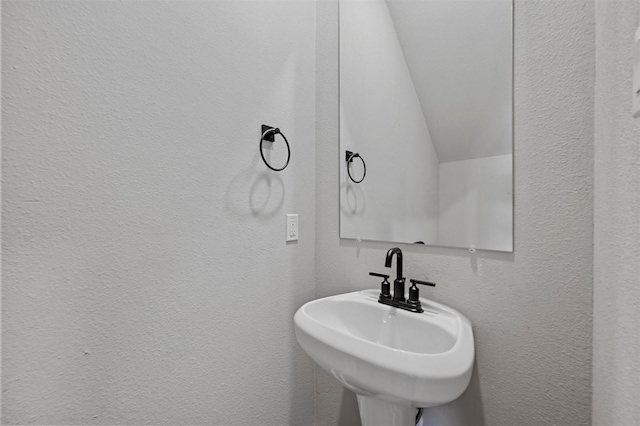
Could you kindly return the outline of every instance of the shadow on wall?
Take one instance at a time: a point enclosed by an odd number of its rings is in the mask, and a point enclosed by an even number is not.
[[[478,370],[477,361],[475,359],[473,372],[471,380],[467,389],[459,398],[452,402],[444,405],[425,409],[422,420],[423,426],[456,426],[460,425],[481,426],[485,426],[484,412],[482,406],[481,393],[479,381],[477,373]]]
[[[341,198],[340,203],[340,208],[343,214],[350,216],[361,216],[366,210],[366,198],[361,186],[348,182],[344,182],[340,184],[340,194]]]
[[[240,217],[256,217],[262,219],[272,218],[280,211],[284,201],[285,192],[283,180],[277,173],[270,172],[266,170],[259,170],[258,165],[263,166],[259,156],[256,152],[249,167],[239,172],[231,181],[228,186],[225,194],[226,210],[231,212]]]
[[[360,426],[361,424],[356,394],[344,387],[338,415],[338,426]]]

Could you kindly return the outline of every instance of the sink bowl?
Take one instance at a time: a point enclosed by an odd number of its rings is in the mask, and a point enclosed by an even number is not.
[[[296,313],[294,319],[296,336],[300,345],[315,362],[330,373],[346,387],[358,394],[362,418],[364,397],[374,397],[376,402],[385,401],[390,405],[384,409],[398,405],[405,407],[428,407],[447,403],[459,397],[467,387],[471,376],[475,352],[472,328],[468,319],[455,310],[438,303],[421,298],[424,313],[415,313],[377,303],[379,292],[375,290],[365,290],[314,300],[301,307]],[[415,409],[409,412],[415,417]]]

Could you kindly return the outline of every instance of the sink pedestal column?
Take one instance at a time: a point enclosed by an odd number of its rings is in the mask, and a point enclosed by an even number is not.
[[[361,420],[363,426],[415,426],[416,415],[418,409],[413,407],[389,402],[384,400],[373,397],[368,397],[357,395],[359,409]]]

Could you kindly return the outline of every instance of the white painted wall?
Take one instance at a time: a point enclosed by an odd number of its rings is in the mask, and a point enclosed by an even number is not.
[[[314,413],[314,365],[295,342],[292,319],[296,308],[314,297],[314,231],[315,3],[304,1],[210,1],[42,2],[20,0],[2,2],[3,145],[2,421],[11,424],[312,424]],[[291,165],[282,173],[269,172],[257,153],[261,123],[280,126],[292,145]],[[300,213],[300,242],[285,245],[285,213]]]
[[[443,163],[439,164],[439,207],[440,211],[439,232],[439,244],[443,246],[464,247],[480,247],[487,250],[512,251],[513,214],[512,167],[513,155],[504,155]]]
[[[438,233],[438,159],[432,143],[417,94],[391,19],[385,0],[349,0],[341,2],[340,97],[340,138],[342,161],[340,169],[340,196],[343,202],[340,211],[341,235],[346,238],[359,238],[377,240],[414,242],[419,240],[437,243]],[[362,183],[356,185],[348,177],[344,157],[346,150],[360,153],[366,163],[366,177]],[[356,180],[363,176],[359,160],[355,160],[352,174]],[[397,182],[405,182],[406,186],[397,187]]]
[[[0,114],[0,159],[2,156],[2,114]],[[2,286],[2,255],[3,257],[2,250],[0,250],[0,290]],[[2,292],[0,291],[0,330],[2,330]],[[0,19],[0,46],[2,46],[2,20]],[[0,71],[0,99],[2,98],[2,74]],[[2,229],[2,207],[0,202],[0,229]],[[0,355],[0,385],[1,387],[2,358]],[[2,199],[2,181],[0,178],[0,199]],[[0,232],[0,247],[3,247],[2,242],[2,232]],[[2,405],[0,401],[0,419],[2,419]],[[0,354],[2,353],[2,340],[0,337]],[[2,69],[2,58],[0,53],[0,70]],[[2,13],[2,2],[0,2],[0,18]],[[0,161],[0,176],[2,173],[2,161]]]
[[[587,0],[516,0],[515,5],[515,146],[514,150],[515,238],[514,253],[477,252],[473,257],[465,250],[403,245],[406,276],[433,280],[439,285],[426,294],[467,314],[474,325],[477,359],[470,387],[460,399],[443,407],[428,410],[428,424],[453,425],[538,425],[543,424],[586,425],[591,421],[592,282],[593,260],[593,105],[594,65],[594,4]],[[317,10],[317,107],[316,140],[324,142],[316,145],[316,277],[318,297],[377,286],[378,281],[366,275],[370,270],[384,271],[384,257],[391,244],[340,240],[338,230],[338,198],[334,195],[341,182],[336,163],[338,152],[338,76],[337,1],[320,1]],[[358,424],[356,398],[329,375],[317,369],[316,424]]]
[[[640,120],[631,117],[633,45],[634,34],[640,22],[640,0],[629,0],[616,2],[602,1],[596,2],[596,62],[595,131],[594,257],[593,425],[640,425],[640,283]]]

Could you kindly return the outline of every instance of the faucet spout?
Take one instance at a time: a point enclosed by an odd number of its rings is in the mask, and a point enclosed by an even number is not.
[[[392,264],[392,260],[394,255],[396,255],[396,278],[394,281],[394,292],[393,299],[399,301],[404,301],[404,287],[403,266],[402,253],[401,248],[395,247],[390,249],[389,249],[386,255],[385,266],[390,268]]]
[[[400,279],[403,278],[403,258],[401,249],[397,247],[389,249],[386,255],[385,266],[390,268],[392,264],[392,260],[394,253],[396,256],[396,266],[397,274],[396,279]]]

